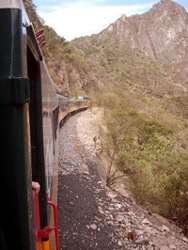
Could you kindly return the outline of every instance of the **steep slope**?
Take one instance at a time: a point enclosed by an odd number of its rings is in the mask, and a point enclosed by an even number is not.
[[[179,77],[178,83],[187,88],[188,68],[188,14],[183,7],[170,0],[164,0],[153,6],[152,9],[144,14],[127,17],[124,15],[114,23],[110,25],[107,29],[92,37],[87,37],[82,39],[78,39],[73,42],[74,45],[81,48],[87,47],[92,41],[94,39],[100,44],[108,43],[112,46],[124,46],[139,50],[148,56],[156,60],[157,62],[168,65],[172,65],[173,75]]]
[[[155,59],[161,63],[168,64],[177,62],[181,60],[186,48],[188,44],[188,15],[184,8],[170,0],[164,0],[159,3],[153,6],[151,10],[146,13],[142,15],[138,15],[128,18],[124,15],[114,24],[110,25],[101,35],[105,37],[116,37],[117,41],[121,43],[126,41],[128,45],[133,48],[137,48],[144,52],[147,55]]]
[[[181,119],[187,119],[188,108],[187,110],[188,98],[187,73],[188,69],[187,65],[188,31],[187,32],[188,15],[184,8],[170,0],[163,0],[157,4],[149,11],[143,14],[130,17],[124,15],[113,24],[99,34],[77,39],[71,42],[71,45],[83,52],[86,60],[96,78],[100,87],[105,94],[101,98],[100,102],[106,106],[113,107],[122,99],[127,101],[128,105],[144,113],[148,116],[160,120],[173,127],[177,127],[178,122],[182,123]],[[188,135],[185,127],[181,132],[179,131],[177,137],[180,136],[178,145],[187,145],[185,139]],[[185,126],[179,124],[180,127]]]
[[[108,129],[108,146],[110,159],[115,162],[119,169],[123,171],[126,176],[126,185],[137,201],[148,208],[169,218],[174,218],[188,231],[187,199],[188,153],[188,112],[187,57],[188,35],[187,27],[188,21],[188,15],[182,7],[170,0],[163,0],[157,4],[147,13],[130,17],[123,16],[99,34],[74,40],[70,43],[76,48],[83,51],[87,62],[98,81],[103,94],[97,97],[98,104],[102,105],[105,109],[105,113]],[[114,178],[114,172],[110,178]]]
[[[46,44],[42,49],[47,65],[56,88],[57,92],[64,95],[69,96],[88,95],[88,93],[98,89],[95,77],[94,77],[81,53],[78,54],[73,47],[55,32],[52,28],[45,25],[43,20],[36,14],[36,8],[33,4],[31,0],[23,0],[28,13],[29,17],[33,24],[36,31],[42,28],[44,29]]]

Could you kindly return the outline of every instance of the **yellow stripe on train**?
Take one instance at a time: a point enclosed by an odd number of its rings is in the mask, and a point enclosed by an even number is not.
[[[49,244],[49,240],[47,241],[43,241],[42,244],[42,250],[50,250]]]

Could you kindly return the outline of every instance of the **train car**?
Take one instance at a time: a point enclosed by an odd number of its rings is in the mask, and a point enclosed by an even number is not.
[[[0,185],[1,195],[0,218],[0,250],[38,250],[59,249],[58,240],[58,228],[56,202],[58,162],[58,133],[59,129],[69,115],[88,107],[88,101],[84,100],[69,99],[57,94],[49,74],[40,47],[42,42],[37,40],[36,34],[25,10],[22,0],[1,0],[0,3],[0,157],[1,161],[0,172]],[[32,182],[40,183],[40,190],[39,194],[32,190]],[[54,231],[54,237],[50,237]]]
[[[59,103],[59,109],[60,113],[59,118],[59,127],[61,128],[68,117],[78,112],[86,110],[89,106],[89,100],[87,100],[81,99],[83,100],[72,98],[74,99],[70,99],[60,95],[58,95]]]
[[[57,217],[54,203],[48,200],[53,197],[53,191],[52,187],[57,179],[53,178],[57,167],[57,152],[56,148],[58,135],[58,117],[59,111],[58,98],[47,70],[39,44],[36,38],[34,29],[28,17],[23,4],[21,0],[1,0],[0,5],[0,115],[0,148],[1,168],[0,181],[1,195],[0,218],[0,249],[28,250],[31,249],[49,249],[49,235],[52,230],[56,229],[56,249],[58,249],[57,232],[57,220],[54,228],[50,227],[50,218],[51,210],[48,206],[53,206],[56,219]],[[40,184],[40,195],[36,194],[32,189],[32,180]]]

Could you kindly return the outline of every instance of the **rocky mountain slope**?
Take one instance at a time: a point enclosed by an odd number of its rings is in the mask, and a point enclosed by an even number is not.
[[[186,152],[185,141],[187,137],[187,130],[185,126],[178,123],[183,121],[187,123],[188,86],[187,81],[188,75],[188,55],[188,14],[184,8],[171,0],[163,0],[152,7],[151,10],[141,15],[137,15],[129,17],[123,16],[114,23],[109,25],[109,27],[98,34],[73,40],[70,44],[77,49],[77,53],[82,53],[97,81],[99,87],[104,94],[98,99],[98,103],[112,109],[119,103],[124,103],[124,107],[128,106],[144,114],[149,117],[160,121],[173,128],[178,126],[184,129],[179,131],[177,137],[179,137],[178,147]]]
[[[183,250],[188,250],[188,239],[183,235],[182,230],[166,219],[156,214],[152,214],[142,207],[136,204],[132,197],[128,195],[126,191],[117,186],[116,192],[106,188],[105,181],[107,172],[105,167],[104,160],[97,158],[99,152],[97,144],[93,140],[94,137],[98,138],[101,130],[100,126],[103,121],[103,110],[95,108],[75,115],[68,120],[60,132],[60,138],[59,143],[60,149],[58,179],[58,192],[59,238],[61,248],[69,250],[87,249],[98,250],[133,250],[168,250],[172,249]],[[102,178],[99,177],[98,171],[99,171]]]
[[[109,44],[113,47],[121,46],[139,50],[140,52],[162,64],[171,65],[173,70],[171,73],[179,78],[178,83],[182,84],[187,90],[188,66],[188,14],[184,8],[171,0],[162,0],[162,1],[154,5],[152,9],[144,14],[127,17],[123,15],[114,23],[110,25],[107,29],[96,35],[75,40],[73,43],[76,47],[82,48],[86,48],[92,45],[94,39],[97,44]]]

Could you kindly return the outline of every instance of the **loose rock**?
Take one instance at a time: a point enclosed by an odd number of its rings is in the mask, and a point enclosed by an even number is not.
[[[94,137],[99,138],[98,129],[98,125],[101,121],[97,112],[93,113],[89,110],[71,117],[65,124],[60,131],[60,143],[58,191],[59,232],[60,240],[60,249],[73,250],[83,249],[102,250],[131,250],[135,249],[158,250],[173,249],[184,250],[188,250],[188,239],[182,234],[180,229],[161,216],[154,214],[148,213],[148,211],[137,205],[133,199],[127,195],[124,197],[117,193],[110,190],[105,190],[103,182],[98,175],[97,162],[97,158],[95,152],[95,144]]]

